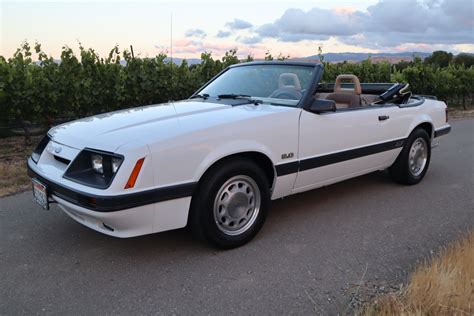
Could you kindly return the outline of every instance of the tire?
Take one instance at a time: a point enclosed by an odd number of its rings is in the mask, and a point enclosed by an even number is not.
[[[265,220],[270,199],[270,190],[268,180],[264,172],[251,160],[243,158],[233,158],[219,163],[206,173],[201,180],[192,200],[190,214],[190,227],[193,233],[198,237],[221,249],[229,249],[238,247],[250,241],[260,230]]]
[[[424,129],[418,128],[413,131],[408,138],[402,150],[393,165],[389,169],[389,173],[393,180],[396,182],[407,185],[413,185],[419,183],[425,175],[429,166],[431,155],[431,148],[430,137]]]

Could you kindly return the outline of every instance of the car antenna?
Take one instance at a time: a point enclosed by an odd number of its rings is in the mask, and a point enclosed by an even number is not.
[[[170,13],[170,52],[171,66],[173,63],[173,19],[172,10]],[[172,67],[171,69],[171,74],[172,72]]]
[[[172,10],[170,13],[170,75],[171,83],[172,91],[174,86],[173,73],[173,19]],[[174,100],[169,100],[169,102],[172,102]]]

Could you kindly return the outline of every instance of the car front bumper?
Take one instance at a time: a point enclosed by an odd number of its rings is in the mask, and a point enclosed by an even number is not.
[[[171,200],[137,207],[120,211],[112,212],[95,212],[71,203],[56,196],[52,195],[51,197],[68,216],[80,223],[99,232],[112,236],[122,238],[132,237],[181,228],[186,226],[191,197]]]
[[[195,188],[196,183],[183,184],[139,192],[112,196],[102,196],[76,190],[50,180],[36,169],[33,161],[28,158],[28,175],[46,186],[48,197],[58,204],[65,213],[78,222],[90,228],[108,235],[123,238],[131,237],[180,228],[186,226],[192,194]]]

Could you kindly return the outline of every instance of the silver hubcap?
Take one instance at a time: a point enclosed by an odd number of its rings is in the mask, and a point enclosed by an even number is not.
[[[231,178],[224,183],[219,190],[214,201],[214,208],[213,212],[215,221],[219,230],[228,235],[238,235],[243,233],[249,229],[254,223],[259,213],[261,200],[260,191],[255,181],[249,177],[244,175],[240,175]]]
[[[413,143],[410,149],[409,156],[409,170],[412,175],[416,177],[420,175],[423,171],[426,165],[428,153],[428,149],[426,141],[422,138],[417,138]]]

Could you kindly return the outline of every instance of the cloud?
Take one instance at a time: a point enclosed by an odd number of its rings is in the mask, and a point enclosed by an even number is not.
[[[281,17],[272,23],[265,24],[257,28],[256,32],[261,36],[275,38],[285,42],[297,42],[303,40],[326,40],[331,36],[345,36],[354,35],[361,31],[361,20],[364,16],[358,12],[339,11],[324,9],[314,8],[306,12],[300,9],[288,9]]]
[[[227,27],[231,30],[239,30],[248,29],[252,27],[253,25],[249,22],[239,19],[234,19],[234,21],[226,23],[226,27]]]
[[[263,40],[262,39],[260,36],[254,36],[250,37],[238,37],[237,40],[238,41],[241,43],[245,44],[249,44],[250,45],[259,43]]]
[[[330,9],[314,8],[306,12],[300,9],[287,9],[282,16],[273,22],[256,27],[256,32],[260,38],[274,38],[282,42],[297,42],[305,40],[327,40],[333,37],[346,44],[356,45],[368,48],[383,49],[397,47],[404,43],[427,44],[435,45],[446,44],[450,45],[472,43],[474,39],[474,14],[471,0],[423,0],[423,2],[415,0],[381,0],[377,3],[368,7],[366,12],[346,8]]]
[[[432,45],[473,43],[474,39],[474,34],[473,29],[474,25],[473,14],[473,6],[471,1],[447,0],[442,1],[426,0],[422,2],[414,0],[403,0],[395,1],[383,0],[372,6],[368,7],[367,19],[363,26],[363,33],[367,40],[366,45],[374,47],[394,47],[404,43],[428,44]],[[356,41],[355,44],[362,45],[365,43]]]
[[[456,20],[461,26],[470,27],[472,32],[474,32],[473,27],[474,29],[474,21],[473,17],[474,13],[474,6],[472,1],[454,0],[448,1],[446,0],[442,3],[441,8],[444,13],[452,19]]]
[[[185,36],[188,37],[192,37],[204,39],[207,35],[206,32],[200,29],[190,29],[186,31]]]
[[[224,31],[220,30],[217,34],[216,37],[221,38],[226,38],[228,37],[233,33],[229,31]]]
[[[222,43],[208,42],[199,40],[179,39],[173,43],[173,51],[177,54],[194,54],[192,55],[199,54],[205,52],[211,52],[218,55],[223,55],[227,51],[231,49],[236,49],[235,44],[226,44]]]
[[[176,56],[185,58],[198,55],[204,52],[211,52],[214,57],[222,56],[231,49],[238,49],[238,55],[240,58],[244,58],[248,55],[259,56],[263,56],[268,49],[269,48],[265,45],[257,43],[242,44],[238,45],[234,42],[207,41],[205,40],[194,40],[186,38],[175,39],[173,43],[173,52]],[[154,46],[157,48],[162,48],[158,46]]]

